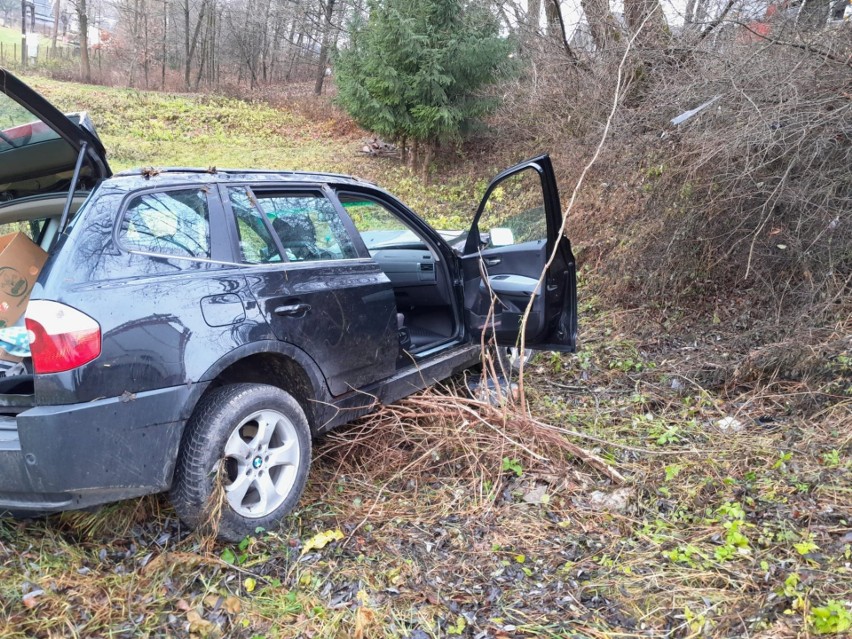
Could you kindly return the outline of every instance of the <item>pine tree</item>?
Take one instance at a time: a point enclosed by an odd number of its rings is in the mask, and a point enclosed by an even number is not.
[[[481,95],[481,90],[511,71],[512,43],[499,35],[498,22],[482,7],[459,0],[370,0],[369,19],[352,24],[350,43],[338,55],[336,70],[338,101],[360,125],[405,147],[411,142],[410,155],[412,166],[419,162],[425,179],[435,145],[458,141],[472,124],[493,110],[497,102]]]

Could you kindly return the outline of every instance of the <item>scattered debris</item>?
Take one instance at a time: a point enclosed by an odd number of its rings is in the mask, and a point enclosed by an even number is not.
[[[740,420],[731,416],[727,416],[715,422],[716,427],[723,431],[736,432],[742,432],[745,428],[745,424]]]
[[[622,487],[610,493],[606,493],[601,491],[594,491],[589,496],[588,502],[589,506],[596,510],[600,510],[623,514],[627,512],[632,494],[633,490],[627,487]]]
[[[550,502],[547,493],[548,486],[546,484],[538,482],[531,482],[529,487],[523,496],[523,501],[530,504],[540,504]]]
[[[44,590],[40,589],[35,589],[25,594],[22,599],[22,602],[26,608],[34,608],[37,603],[37,598],[44,594]]]
[[[682,124],[701,112],[708,107],[712,105],[722,97],[721,95],[717,95],[695,108],[682,113],[674,118],[670,120],[671,125],[676,126]]]
[[[377,137],[373,136],[362,145],[361,149],[361,153],[374,156],[395,156],[399,154],[399,149],[393,144],[381,140]]]
[[[322,549],[328,544],[333,541],[338,541],[344,539],[344,534],[338,529],[336,530],[328,530],[318,533],[306,542],[302,548],[302,555],[314,550]]]

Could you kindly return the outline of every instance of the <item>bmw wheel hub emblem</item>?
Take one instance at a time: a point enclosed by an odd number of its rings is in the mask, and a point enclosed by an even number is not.
[[[261,467],[263,462],[261,457],[259,456],[258,456],[253,459],[252,464],[252,465],[255,469],[259,469]]]

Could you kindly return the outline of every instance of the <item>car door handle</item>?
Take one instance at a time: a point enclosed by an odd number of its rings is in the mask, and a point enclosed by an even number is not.
[[[298,303],[296,304],[286,305],[280,306],[274,309],[274,314],[281,316],[299,316],[305,314],[311,310],[311,305],[306,303]]]
[[[500,259],[502,258],[487,258],[484,260],[487,266],[495,266],[500,264],[502,260]]]

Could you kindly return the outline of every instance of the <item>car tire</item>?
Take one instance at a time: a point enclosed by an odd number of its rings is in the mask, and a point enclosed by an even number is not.
[[[305,487],[311,461],[311,433],[304,411],[290,394],[274,386],[259,384],[232,384],[215,389],[202,399],[187,424],[179,452],[171,496],[171,500],[180,519],[191,528],[211,528],[221,540],[238,541],[260,529],[268,530],[277,528],[282,518],[295,508]]]

